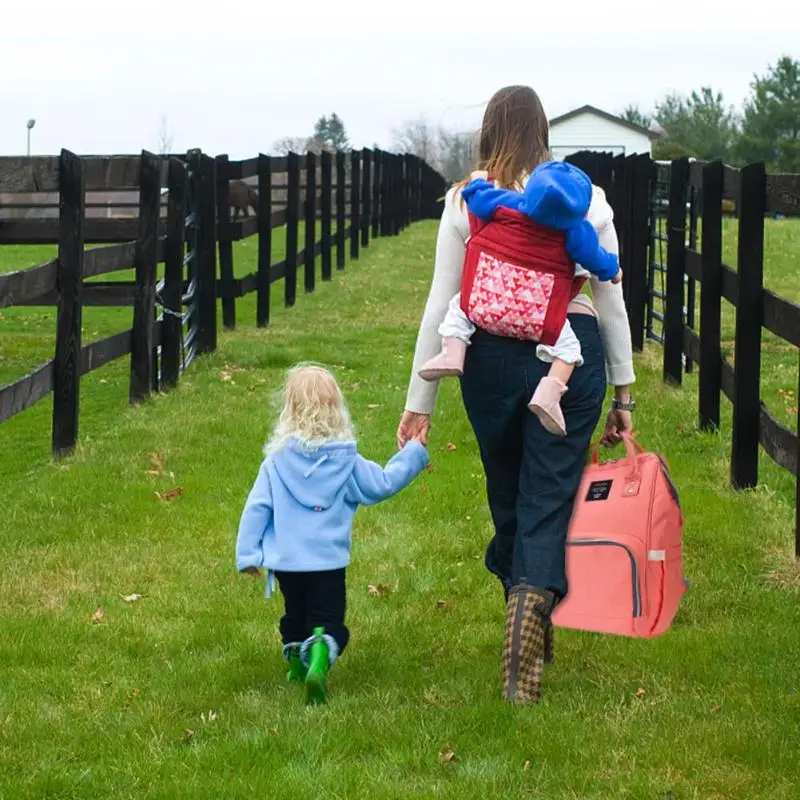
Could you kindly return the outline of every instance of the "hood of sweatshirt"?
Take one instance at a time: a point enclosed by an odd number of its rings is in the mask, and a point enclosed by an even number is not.
[[[350,478],[355,468],[357,459],[357,450],[355,442],[335,442],[326,444],[314,449],[304,448],[297,440],[290,440],[281,449],[272,456],[275,471],[287,490],[299,504],[311,509],[318,508],[324,510],[330,508],[344,485]]]
[[[563,230],[580,222],[588,212],[592,196],[592,183],[588,176],[580,169],[566,162],[548,161],[536,167],[525,185],[520,210],[542,225]]]

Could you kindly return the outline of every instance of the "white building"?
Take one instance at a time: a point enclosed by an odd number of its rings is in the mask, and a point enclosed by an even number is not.
[[[550,120],[550,147],[553,157],[560,160],[573,153],[584,150],[607,152],[617,155],[628,155],[644,153],[651,154],[652,142],[660,137],[659,133],[630,122],[589,105],[585,105],[562,115]]]

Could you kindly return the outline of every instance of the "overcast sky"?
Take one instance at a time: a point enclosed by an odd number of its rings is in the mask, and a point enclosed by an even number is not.
[[[335,111],[344,120],[353,145],[391,147],[393,127],[423,114],[433,123],[464,131],[476,127],[486,101],[497,88],[510,83],[530,84],[539,92],[550,118],[587,103],[616,114],[629,102],[648,108],[667,91],[687,92],[706,83],[722,91],[730,103],[740,106],[752,79],[784,53],[800,58],[800,11],[796,0],[774,0],[735,14],[731,0],[671,0],[654,3],[630,0],[550,2],[503,0],[467,14],[466,5],[443,0],[404,0],[400,2],[243,0],[204,6],[204,0],[139,0],[123,3],[94,0],[2,0],[0,18],[0,154],[25,154],[27,119],[36,118],[31,141],[33,154],[56,153],[62,146],[80,153],[131,153],[158,147],[159,118],[166,114],[175,152],[195,147],[240,158],[267,151],[278,137],[309,135],[318,116]]]

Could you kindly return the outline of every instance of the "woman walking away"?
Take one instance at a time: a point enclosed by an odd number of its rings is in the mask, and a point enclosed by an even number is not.
[[[634,381],[630,334],[621,286],[592,276],[588,279],[592,297],[580,293],[568,303],[568,320],[579,342],[583,364],[573,370],[561,403],[566,436],[554,436],[528,408],[532,395],[550,366],[537,356],[535,342],[503,337],[478,328],[471,337],[461,379],[462,399],[479,447],[495,534],[488,546],[485,564],[502,583],[507,605],[502,668],[504,697],[512,702],[533,703],[540,699],[543,665],[552,655],[552,609],[566,596],[565,549],[571,513],[592,435],[601,414],[608,380],[616,389],[601,441],[608,446],[620,442],[620,432],[630,428],[633,403],[629,388]],[[426,443],[439,382],[421,378],[418,371],[442,349],[438,328],[452,299],[460,290],[469,221],[460,185],[448,191],[438,233],[432,284],[419,331],[405,410],[397,430],[400,447],[414,438]],[[547,118],[537,95],[530,87],[512,86],[499,90],[487,104],[481,129],[477,169],[485,172],[502,188],[522,192],[534,168],[550,159]],[[593,185],[587,219],[596,230],[600,246],[613,255],[619,251],[611,209],[601,188]]]
[[[330,372],[318,366],[300,365],[290,371],[284,387],[282,411],[242,514],[236,544],[236,569],[258,576],[262,567],[267,570],[266,596],[270,596],[275,576],[284,599],[284,614],[280,622],[284,656],[289,663],[288,680],[305,684],[308,702],[325,702],[325,675],[348,645],[349,631],[345,623],[346,597],[346,569],[350,561],[352,521],[358,505],[371,505],[392,497],[412,481],[429,463],[425,447],[413,436],[384,468],[358,454],[347,407],[338,383]]]

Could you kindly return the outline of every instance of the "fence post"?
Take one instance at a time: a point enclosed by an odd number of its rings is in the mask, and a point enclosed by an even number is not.
[[[721,333],[722,263],[722,202],[724,167],[722,161],[715,161],[703,166],[702,177],[701,308],[700,321],[699,425],[704,430],[718,429],[720,422],[721,379],[722,374],[720,345]]]
[[[766,171],[763,163],[754,163],[741,169],[741,197],[738,209],[739,224],[738,241],[738,293],[735,332],[734,359],[735,367],[733,407],[731,475],[732,486],[737,489],[752,488],[757,485],[760,420],[760,376],[763,311],[763,274],[764,218],[766,208]]]
[[[332,277],[332,240],[331,236],[332,226],[332,154],[328,151],[322,151],[321,156],[321,271],[323,281],[330,281]]]
[[[197,272],[198,290],[197,311],[198,315],[197,336],[197,352],[201,354],[215,351],[217,346],[216,271],[216,213],[215,190],[215,160],[200,151],[193,151],[196,162],[196,178],[195,185],[197,189],[196,205],[198,216],[198,233]]]
[[[307,293],[315,291],[315,271],[316,257],[315,253],[316,235],[316,154],[309,151],[306,155],[306,188],[304,238],[304,288]]]
[[[286,219],[285,260],[285,277],[284,281],[285,307],[294,306],[296,299],[298,240],[298,224],[300,200],[299,195],[299,180],[300,170],[299,155],[291,151],[287,156],[287,196]]]
[[[57,459],[73,451],[77,439],[79,415],[79,393],[81,362],[82,287],[84,240],[83,232],[85,199],[83,166],[79,156],[62,149],[59,164],[59,217],[57,326],[53,377],[52,453]]]
[[[393,178],[393,158],[391,153],[383,153],[382,158],[383,165],[382,178],[382,197],[381,201],[382,209],[382,236],[389,236],[393,235],[393,214],[394,212],[392,190]]]
[[[231,221],[229,189],[229,158],[227,154],[217,156],[215,160],[216,175],[217,234],[218,244],[221,298],[223,324],[225,328],[234,329],[236,320],[234,288],[233,248],[228,225]]]
[[[168,199],[167,226],[165,244],[165,277],[161,300],[163,307],[161,347],[161,384],[165,391],[177,386],[181,365],[182,316],[183,310],[182,302],[186,221],[187,184],[188,178],[185,163],[175,158],[170,158],[168,165]]]
[[[371,220],[371,152],[368,148],[363,148],[362,153],[362,179],[361,206],[362,210],[360,228],[361,226],[361,243],[362,247],[367,247],[369,243],[369,239]]]
[[[633,347],[640,352],[644,349],[646,308],[647,302],[647,278],[648,238],[650,217],[649,212],[649,195],[651,168],[651,157],[645,153],[634,157],[632,173],[631,210],[631,239],[628,250],[628,256],[624,264],[625,274],[629,274],[629,296],[628,311]]]
[[[160,212],[160,181],[161,157],[142,151],[140,167],[139,233],[135,250],[135,276],[136,283],[133,306],[133,322],[131,338],[131,364],[129,398],[131,403],[136,403],[148,397],[152,388],[154,367],[153,352],[154,336],[155,287],[157,276],[157,249]]]
[[[257,327],[266,327],[269,323],[270,319],[272,240],[272,161],[270,157],[260,152],[258,159],[257,171],[258,179],[258,206],[257,210],[258,242],[257,289]]]
[[[671,167],[668,218],[667,267],[666,292],[664,315],[664,350],[663,373],[664,381],[679,386],[682,381],[682,364],[684,329],[683,310],[685,263],[686,198],[689,175],[689,162],[687,157],[672,161]]]
[[[796,559],[800,560],[800,476],[796,476],[796,488],[795,541],[795,555]],[[800,466],[800,436],[797,437],[796,458],[796,464]],[[800,403],[798,403],[797,418],[796,424],[800,426]],[[798,393],[797,397],[800,398],[800,381],[798,387]],[[795,431],[800,432],[800,427],[797,427]]]
[[[358,259],[359,255],[361,210],[360,192],[361,184],[360,153],[357,151],[351,151],[350,156],[351,169],[350,212],[350,255],[351,259]]]
[[[382,165],[382,153],[377,147],[373,152],[373,174],[372,201],[372,212],[371,229],[372,239],[382,235],[381,219],[382,220],[381,198],[382,174],[383,170]]]
[[[391,185],[392,215],[392,235],[396,236],[400,234],[403,224],[403,189],[402,180],[401,157],[396,154],[392,154],[392,180]]]
[[[336,229],[337,259],[337,269],[341,270],[345,268],[346,224],[346,170],[345,153],[342,151],[337,151],[336,156],[336,214],[337,218]]]

